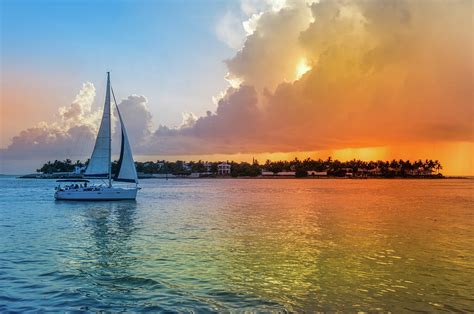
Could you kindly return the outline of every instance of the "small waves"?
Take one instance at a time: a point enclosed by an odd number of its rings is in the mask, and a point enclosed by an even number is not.
[[[473,203],[471,185],[460,182],[455,189],[443,188],[448,182],[378,180],[359,182],[342,180],[152,180],[143,182],[138,202],[77,203],[55,202],[44,193],[51,183],[39,180],[10,180],[7,184],[9,193],[0,192],[3,206],[0,207],[0,312],[18,311],[101,311],[200,312],[253,311],[257,312],[372,311],[468,311],[474,309],[474,291],[470,284],[474,280],[472,242],[473,234],[472,213]]]

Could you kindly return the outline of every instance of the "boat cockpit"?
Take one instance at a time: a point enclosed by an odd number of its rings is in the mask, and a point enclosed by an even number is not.
[[[81,179],[61,179],[63,180],[59,180],[55,181],[60,183],[56,186],[55,190],[60,191],[71,191],[76,190],[76,191],[80,190],[85,191],[98,191],[101,189],[102,185],[89,185],[90,181],[89,180]],[[67,183],[69,184],[67,184],[63,186],[62,187],[61,182]]]

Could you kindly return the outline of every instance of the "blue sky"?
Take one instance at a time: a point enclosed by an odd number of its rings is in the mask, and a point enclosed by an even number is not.
[[[37,86],[42,81],[54,86],[51,96],[51,106],[68,105],[84,81],[90,81],[96,85],[100,104],[106,70],[112,70],[112,80],[118,95],[125,97],[133,93],[147,96],[156,124],[174,125],[180,122],[182,112],[191,111],[201,116],[205,111],[215,109],[211,99],[228,85],[224,78],[227,70],[222,60],[232,57],[236,52],[217,39],[215,29],[218,19],[227,11],[238,7],[238,3],[233,1],[97,1],[2,0],[1,61],[5,80],[15,76],[23,76],[26,84]],[[27,77],[29,73],[33,73],[36,80]]]
[[[359,158],[352,148],[373,152],[371,159],[380,159],[378,147],[387,147],[387,159],[440,159],[450,173],[472,174],[472,13],[472,2],[418,1],[399,2],[388,5],[382,1],[328,1],[240,0],[220,1],[198,0],[189,1],[23,0],[0,0],[0,57],[1,61],[0,96],[0,162],[6,161],[11,172],[20,169],[17,159],[30,158],[21,169],[33,169],[44,160],[71,157],[67,150],[75,151],[74,142],[79,139],[78,128],[90,135],[94,130],[88,123],[93,123],[103,104],[106,71],[112,70],[112,83],[119,101],[133,94],[147,96],[148,110],[140,96],[128,104],[127,128],[136,130],[135,147],[141,158],[160,159],[164,156],[193,155],[201,159],[221,154],[246,156],[244,160],[274,158],[265,154],[318,151],[318,156],[327,157],[326,152],[346,151],[345,159]],[[212,99],[227,90],[225,59],[230,59],[231,77],[241,80],[243,87],[227,91],[219,109]],[[198,124],[190,117],[186,128],[176,128],[187,111],[202,118]],[[71,105],[80,90],[84,101],[79,109]],[[86,81],[95,84],[97,95],[91,111],[92,87]],[[71,109],[74,119],[65,119],[63,113]],[[157,133],[158,124],[169,126],[173,131],[163,128]],[[215,111],[214,115],[206,116],[206,110]],[[149,110],[153,116],[151,127]]]

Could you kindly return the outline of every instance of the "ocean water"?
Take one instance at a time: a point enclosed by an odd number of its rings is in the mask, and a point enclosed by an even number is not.
[[[53,201],[55,181],[18,179],[5,177],[0,179],[0,311],[158,311],[195,312],[243,310],[270,311],[464,311],[474,311],[474,180],[271,180],[144,180],[136,202],[75,202]]]

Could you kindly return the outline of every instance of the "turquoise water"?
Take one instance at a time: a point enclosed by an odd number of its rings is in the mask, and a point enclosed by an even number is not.
[[[103,311],[215,311],[238,310],[275,311],[394,311],[426,310],[471,311],[474,307],[474,187],[473,180],[181,180],[144,180],[136,202],[73,203],[53,201],[54,181],[7,178],[0,178],[0,311],[73,311],[78,310]]]

